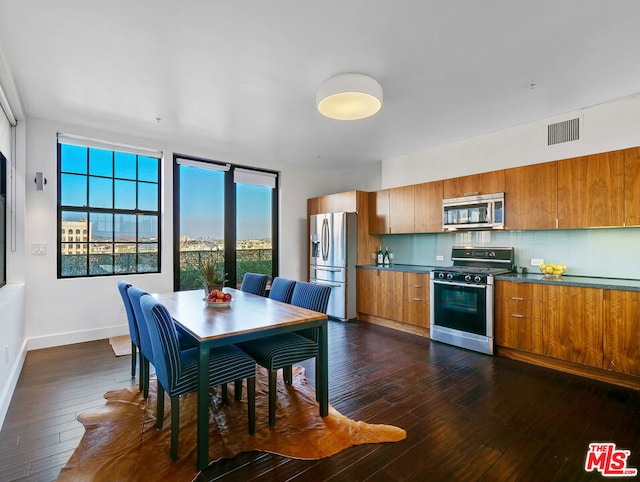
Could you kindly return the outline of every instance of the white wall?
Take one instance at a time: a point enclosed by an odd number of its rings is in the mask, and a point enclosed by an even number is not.
[[[441,146],[382,161],[381,176],[382,188],[394,187],[530,164],[573,157],[631,147],[640,146],[640,94],[578,110],[577,111]],[[555,145],[547,147],[547,125],[576,117],[580,118],[580,140]]]
[[[27,337],[30,349],[103,338],[126,333],[128,329],[116,285],[118,277],[107,277],[57,280],[56,276],[57,186],[56,132],[86,136],[107,141],[163,150],[164,154],[163,172],[162,227],[163,249],[161,255],[163,273],[128,276],[123,277],[151,292],[173,290],[172,215],[172,152],[250,165],[250,160],[218,159],[216,153],[188,146],[161,144],[155,141],[29,117],[27,133],[26,198],[27,207],[25,316]],[[318,171],[303,170],[275,161],[268,165],[252,165],[281,171],[280,202],[280,275],[296,279],[304,279],[306,275],[306,199],[333,191],[341,177]],[[375,172],[370,176],[359,174],[348,189],[372,185],[379,188],[379,177]],[[45,191],[35,191],[32,180],[36,171],[42,171],[48,180]],[[31,243],[47,243],[47,255],[31,255]]]

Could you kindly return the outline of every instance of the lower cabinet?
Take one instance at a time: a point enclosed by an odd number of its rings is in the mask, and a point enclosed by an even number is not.
[[[619,373],[640,377],[640,292],[613,290],[605,290],[604,297],[603,347],[604,353],[603,368]]]
[[[371,321],[396,328],[407,326],[407,331],[426,335],[428,331],[430,310],[429,299],[429,274],[405,272],[382,269],[368,269],[358,268],[357,273],[357,309],[359,316],[366,321]],[[418,327],[417,331],[409,327]]]
[[[567,362],[590,369],[599,369],[588,374],[611,372],[613,377],[625,376],[640,377],[640,292],[559,285],[497,281],[495,301],[495,340],[497,346],[515,350],[519,352],[538,356],[538,360],[549,360],[549,366],[553,365],[552,360]]]

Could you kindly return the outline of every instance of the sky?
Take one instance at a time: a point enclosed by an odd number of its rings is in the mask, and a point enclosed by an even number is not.
[[[207,238],[222,239],[224,226],[224,197],[223,185],[224,172],[197,168],[185,166],[181,166],[181,235],[196,238]],[[271,237],[271,188],[246,184],[236,184],[237,220],[237,240]]]

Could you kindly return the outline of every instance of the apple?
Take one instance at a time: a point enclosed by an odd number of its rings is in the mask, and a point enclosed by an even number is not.
[[[229,293],[224,293],[224,296],[223,301],[226,302],[230,302],[232,298],[232,295]]]

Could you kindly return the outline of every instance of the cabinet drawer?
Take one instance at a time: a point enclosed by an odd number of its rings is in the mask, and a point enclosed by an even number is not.
[[[544,311],[543,302],[538,300],[533,300],[516,297],[510,298],[500,298],[496,300],[496,311],[507,316],[518,317],[524,317],[536,319],[543,319],[543,315]]]

